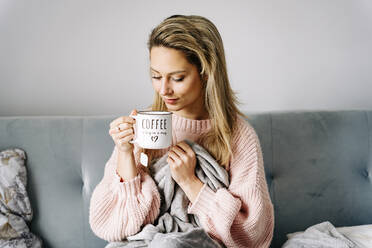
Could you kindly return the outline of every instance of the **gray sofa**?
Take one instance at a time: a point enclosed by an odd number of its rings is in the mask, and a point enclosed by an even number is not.
[[[272,247],[280,247],[286,240],[286,233],[305,230],[309,226],[328,220],[337,227],[367,224],[372,224],[372,110],[351,110],[349,111],[307,111],[248,113],[249,121],[254,127],[259,137],[263,151],[267,181],[275,210],[275,228]],[[61,117],[0,117],[0,150],[17,147],[24,150],[27,155],[28,177],[28,190],[34,212],[34,217],[30,227],[32,232],[42,238],[45,247],[60,248],[102,248],[107,243],[95,236],[91,231],[88,220],[89,203],[92,191],[103,175],[104,166],[112,151],[114,143],[108,133],[109,123],[118,116],[79,117],[66,116]]]

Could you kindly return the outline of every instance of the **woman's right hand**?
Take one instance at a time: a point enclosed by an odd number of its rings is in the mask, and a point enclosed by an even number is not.
[[[121,116],[110,123],[110,128],[109,133],[111,136],[115,144],[119,151],[126,153],[131,152],[133,152],[134,144],[128,142],[134,139],[134,133],[133,124],[135,124],[135,119],[129,116]],[[133,110],[130,115],[137,115],[137,111]]]

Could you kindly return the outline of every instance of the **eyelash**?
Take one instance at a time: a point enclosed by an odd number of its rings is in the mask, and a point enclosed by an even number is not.
[[[174,81],[179,82],[183,81],[184,77],[182,77],[178,79],[173,79]],[[152,77],[153,79],[158,80],[162,77]]]

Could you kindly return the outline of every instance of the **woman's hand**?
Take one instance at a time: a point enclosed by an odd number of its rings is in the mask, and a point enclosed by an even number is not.
[[[195,174],[196,158],[195,153],[188,144],[183,141],[172,147],[168,153],[168,157],[167,161],[170,166],[172,177],[177,183],[179,185],[185,185],[190,182],[196,178]]]
[[[170,167],[172,177],[183,190],[191,202],[194,203],[197,196],[203,187],[203,183],[197,178],[195,174],[196,158],[195,154],[191,147],[185,142],[181,142],[172,147],[169,152],[167,161]]]
[[[134,132],[133,125],[135,123],[135,119],[129,116],[121,116],[110,123],[110,128],[109,133],[111,136],[113,140],[119,151],[126,153],[133,152],[134,145],[128,142],[132,140],[134,136]],[[137,115],[137,111],[133,110],[130,115]]]

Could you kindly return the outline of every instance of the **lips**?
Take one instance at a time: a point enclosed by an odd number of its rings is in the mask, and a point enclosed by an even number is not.
[[[175,104],[178,99],[164,99],[165,102],[169,104]]]

